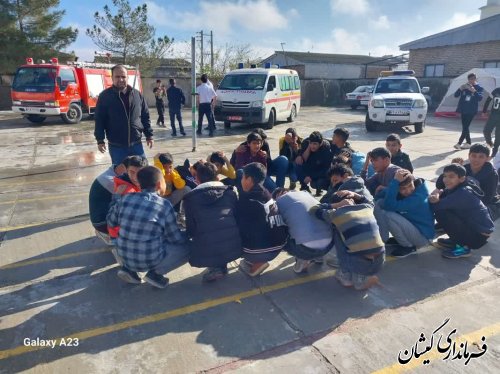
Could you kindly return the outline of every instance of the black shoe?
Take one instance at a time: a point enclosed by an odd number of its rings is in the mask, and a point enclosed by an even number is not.
[[[301,191],[307,191],[307,192],[311,193],[311,191],[309,187],[310,186],[305,185],[301,185],[300,190]]]
[[[438,240],[437,238],[437,243],[440,247],[448,249],[449,248],[453,249],[457,245],[451,239],[447,238],[439,238]]]
[[[210,130],[209,126],[208,126],[203,129],[206,131],[210,131]]]
[[[385,243],[385,245],[391,246],[395,245],[398,246],[400,245],[394,237],[390,237]]]
[[[320,189],[316,189],[315,196],[318,197],[322,195],[322,189],[318,188]]]
[[[201,135],[202,133],[202,131],[201,130],[197,130],[196,133],[197,135]]]
[[[394,248],[390,255],[394,257],[403,258],[411,255],[416,254],[416,247],[413,246],[411,247],[398,246]]]
[[[444,228],[438,223],[436,223],[434,227],[435,229],[436,236],[437,236],[441,235],[445,233]]]
[[[226,268],[222,267],[214,267],[212,268],[208,268],[206,272],[204,273],[202,277],[202,281],[208,283],[213,282],[224,277],[224,276],[228,274],[227,266]]]
[[[210,131],[209,134],[210,137],[213,137],[214,136],[214,132],[212,131]]]
[[[141,284],[142,280],[141,279],[136,272],[134,272],[127,268],[123,266],[118,272],[117,274],[119,278],[128,283],[135,284]]]
[[[183,131],[180,132],[182,136],[186,136],[186,133]]]
[[[171,137],[176,137],[177,136],[177,132],[176,134],[175,132],[171,134],[173,136]]]
[[[169,282],[169,279],[151,270],[149,271],[148,271],[144,278],[146,282],[157,288],[166,288]]]

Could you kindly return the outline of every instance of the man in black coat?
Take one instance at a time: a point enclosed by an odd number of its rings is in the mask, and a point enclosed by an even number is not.
[[[97,143],[98,149],[102,154],[107,150],[105,139],[107,138],[109,147],[109,151],[113,165],[118,165],[128,156],[136,155],[146,158],[142,144],[142,133],[146,134],[146,142],[150,149],[153,145],[153,131],[151,127],[149,112],[145,99],[141,93],[127,84],[127,69],[122,65],[117,65],[112,68],[112,74],[113,86],[101,92],[98,99],[95,112],[95,129],[94,133]]]
[[[189,263],[195,267],[208,267],[208,271],[203,276],[204,282],[212,282],[225,276],[228,272],[227,263],[240,257],[242,248],[240,236],[235,216],[235,210],[237,202],[237,196],[232,186],[226,186],[217,180],[217,170],[215,165],[211,163],[206,163],[197,167],[196,176],[198,186],[183,197],[186,219],[186,226],[187,234],[190,239],[190,247],[191,253]]]
[[[171,78],[169,81],[170,86],[167,90],[167,95],[169,111],[170,121],[172,132],[172,136],[176,136],[175,117],[179,123],[179,128],[181,135],[186,136],[182,122],[182,118],[181,109],[184,104],[185,106],[185,96],[182,90],[176,86],[176,80]]]

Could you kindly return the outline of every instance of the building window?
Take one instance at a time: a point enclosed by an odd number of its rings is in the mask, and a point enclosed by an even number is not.
[[[489,62],[484,62],[484,68],[500,68],[500,61],[487,61]]]
[[[444,76],[444,64],[433,64],[431,65],[426,65],[425,68],[425,72],[424,76],[427,77],[440,77]]]

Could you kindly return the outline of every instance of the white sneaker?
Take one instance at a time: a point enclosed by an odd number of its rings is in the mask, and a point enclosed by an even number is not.
[[[457,150],[463,149],[462,148],[461,144],[457,144],[459,143],[456,144],[452,147]]]
[[[467,143],[465,143],[461,145],[461,149],[469,149],[471,148],[471,144]]]

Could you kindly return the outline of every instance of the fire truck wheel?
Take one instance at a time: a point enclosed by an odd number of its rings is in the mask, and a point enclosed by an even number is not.
[[[62,112],[61,117],[65,123],[72,124],[76,124],[80,122],[82,118],[82,110],[80,106],[76,103],[71,103],[67,112],[68,113],[63,113]]]
[[[42,123],[47,117],[42,116],[38,115],[28,115],[27,118],[30,122],[35,123]]]

